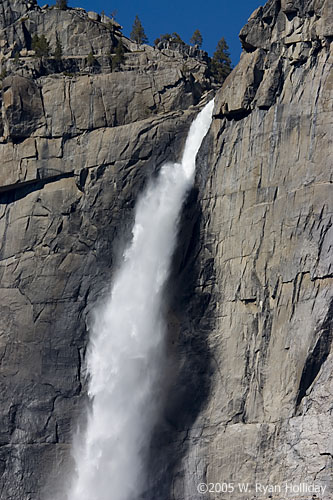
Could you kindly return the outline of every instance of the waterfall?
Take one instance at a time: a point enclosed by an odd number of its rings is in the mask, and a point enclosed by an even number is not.
[[[120,268],[114,278],[110,294],[104,306],[97,311],[91,332],[87,358],[87,367],[90,378],[89,385],[89,396],[91,400],[91,407],[85,431],[80,440],[74,447],[76,473],[68,496],[69,500],[132,500],[138,497],[144,488],[145,472],[145,455],[158,414],[165,357],[165,324],[163,314],[163,289],[169,274],[172,256],[175,249],[177,234],[177,225],[184,199],[194,180],[196,154],[210,126],[214,101],[210,101],[199,114],[190,127],[181,163],[165,164],[161,169],[156,180],[151,182],[137,203],[131,241],[124,253]]]

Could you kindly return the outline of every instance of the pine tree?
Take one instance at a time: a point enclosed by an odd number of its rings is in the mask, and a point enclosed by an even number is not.
[[[39,41],[39,38],[37,34],[34,34],[32,37],[31,41],[31,45],[32,51],[33,49],[36,53],[36,49]]]
[[[87,65],[90,67],[94,66],[96,62],[96,60],[94,56],[93,51],[91,50],[87,57]]]
[[[196,45],[200,48],[202,46],[203,40],[202,36],[199,30],[197,29],[196,29],[193,34],[190,40],[190,44],[192,45]]]
[[[62,49],[62,45],[58,36],[58,34],[56,34],[56,46],[54,54],[54,56],[57,61],[61,61],[62,59],[63,52]]]
[[[215,79],[219,81],[219,82],[223,82],[228,75],[232,71],[232,66],[229,52],[229,48],[223,36],[218,42],[216,50],[213,55],[211,62],[211,72]]]
[[[168,42],[172,39],[172,35],[168,33],[164,34],[159,36],[161,37],[155,39],[154,44],[156,46],[161,42]]]
[[[185,45],[185,42],[181,39],[180,35],[176,32],[173,32],[171,36],[171,42],[174,43],[181,45]]]
[[[49,44],[44,34],[42,34],[39,38],[37,34],[35,34],[32,38],[32,48],[35,52],[37,57],[41,58],[46,57],[49,55]]]
[[[56,2],[56,6],[58,9],[65,10],[68,8],[67,0],[57,0]]]
[[[124,62],[125,56],[124,58],[125,51],[124,46],[122,42],[122,40],[119,40],[115,53],[115,56],[113,56],[112,61],[112,70],[119,69],[121,64]]]
[[[143,26],[137,14],[136,16],[133,25],[131,34],[130,35],[131,39],[132,39],[138,44],[148,43],[148,39],[146,35]]]
[[[185,43],[181,38],[179,34],[175,32],[171,33],[173,34],[167,33],[162,35],[154,41],[154,44],[157,45],[161,42],[167,42],[181,45],[185,45]]]

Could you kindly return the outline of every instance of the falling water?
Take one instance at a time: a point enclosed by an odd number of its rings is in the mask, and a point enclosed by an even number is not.
[[[175,249],[177,233],[177,224],[184,198],[194,179],[196,154],[210,125],[214,101],[210,101],[192,123],[187,139],[181,164],[167,164],[162,167],[156,180],[151,182],[137,203],[132,240],[124,254],[120,269],[115,278],[110,295],[102,310],[98,311],[91,333],[87,362],[87,366],[90,377],[89,390],[92,406],[85,431],[80,443],[74,447],[76,474],[68,496],[69,500],[131,500],[138,497],[143,490],[145,477],[144,460],[152,429],[156,421],[161,393],[161,381],[163,376],[165,325],[162,308],[163,304],[163,289],[169,274],[172,255]]]

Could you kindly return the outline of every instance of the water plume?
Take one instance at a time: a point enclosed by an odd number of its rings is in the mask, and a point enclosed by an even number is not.
[[[115,277],[110,294],[102,308],[97,312],[90,336],[87,359],[87,368],[89,375],[89,394],[91,406],[85,431],[74,448],[76,471],[68,496],[68,500],[132,500],[138,497],[143,490],[146,476],[145,458],[154,425],[158,416],[158,407],[163,395],[162,391],[163,367],[165,363],[165,324],[163,312],[164,286],[169,275],[172,256],[176,245],[178,221],[185,196],[193,183],[195,172],[195,158],[202,141],[210,126],[213,107],[213,100],[201,111],[190,127],[181,163],[165,164],[161,169],[156,180],[151,182],[137,203],[131,241],[124,253],[120,268]]]

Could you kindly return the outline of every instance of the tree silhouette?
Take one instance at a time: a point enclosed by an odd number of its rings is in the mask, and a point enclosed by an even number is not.
[[[57,61],[61,61],[63,53],[61,41],[60,40],[58,34],[56,34],[56,46],[54,54],[54,57]]]
[[[68,8],[67,0],[57,0],[56,2],[56,6],[58,9],[65,10]]]
[[[120,68],[120,65],[124,62],[125,56],[124,57],[125,51],[124,46],[122,42],[122,40],[119,40],[115,53],[115,56],[113,56],[112,61],[112,69],[113,71]]]
[[[185,45],[185,43],[181,38],[179,34],[175,32],[171,33],[173,34],[167,33],[162,35],[161,34],[159,38],[155,39],[154,44],[157,45],[161,42],[167,42],[181,45]]]
[[[190,44],[192,45],[196,45],[200,48],[202,46],[203,40],[202,36],[199,30],[197,29],[196,29],[193,34],[190,40]]]
[[[44,34],[43,34],[39,37],[36,33],[32,38],[32,48],[35,52],[37,57],[41,58],[41,59],[48,56],[49,54],[49,44]]]
[[[223,36],[218,42],[216,50],[213,55],[211,62],[211,72],[215,79],[222,83],[225,79],[232,70],[232,66],[229,52],[229,48]]]
[[[93,67],[95,65],[96,61],[96,59],[95,59],[93,51],[91,50],[88,55],[87,58],[87,64],[89,67]]]
[[[185,45],[185,42],[181,39],[180,35],[176,32],[173,32],[172,35],[171,39],[171,43],[177,43],[175,44]]]
[[[148,39],[146,35],[143,26],[137,14],[136,16],[133,25],[131,34],[130,35],[131,39],[132,39],[138,44],[148,43]]]

